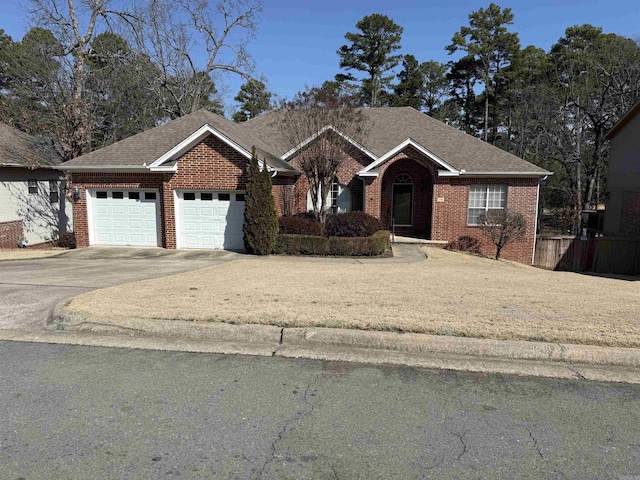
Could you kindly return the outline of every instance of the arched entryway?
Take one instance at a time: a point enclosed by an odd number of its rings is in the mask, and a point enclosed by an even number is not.
[[[413,227],[413,197],[414,189],[413,181],[410,175],[403,173],[395,177],[392,188],[392,223],[399,227]]]
[[[396,233],[402,235],[414,235],[430,239],[432,216],[433,178],[431,171],[421,163],[410,158],[398,159],[387,167],[383,173],[381,199],[381,220],[385,228],[392,228],[395,221]]]

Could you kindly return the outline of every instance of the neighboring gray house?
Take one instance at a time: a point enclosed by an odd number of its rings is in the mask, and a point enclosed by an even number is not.
[[[62,162],[54,149],[46,145],[40,140],[16,129],[0,123],[0,248],[10,248],[35,245],[58,239],[61,234],[71,230],[71,218],[72,206],[66,202],[63,173],[54,167]]]
[[[634,238],[640,238],[640,101],[613,127],[606,137],[611,143],[606,205],[603,229],[603,233],[608,236]]]

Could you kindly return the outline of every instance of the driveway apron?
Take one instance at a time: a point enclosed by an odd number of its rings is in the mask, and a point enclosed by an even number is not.
[[[33,260],[0,262],[0,329],[37,330],[44,329],[53,317],[55,307],[84,292],[100,288],[147,279],[158,278],[226,263],[240,257],[241,254],[227,251],[179,250],[167,250],[156,248],[92,247],[73,251],[60,256]]]

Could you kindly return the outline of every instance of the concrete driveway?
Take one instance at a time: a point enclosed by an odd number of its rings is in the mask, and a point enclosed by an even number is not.
[[[240,258],[242,254],[226,251],[200,250],[168,250],[157,248],[90,247],[71,251],[60,256],[30,260],[0,262],[0,329],[43,330],[53,317],[55,308],[73,297],[90,290],[152,278],[157,278],[213,266]]]

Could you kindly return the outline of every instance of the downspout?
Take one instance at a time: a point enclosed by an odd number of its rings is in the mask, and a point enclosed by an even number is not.
[[[548,176],[545,176],[538,181],[537,189],[536,204],[536,211],[534,227],[534,238],[532,256],[532,260],[531,264],[534,265],[535,261],[535,254],[537,238],[538,219],[539,211],[540,186],[543,181],[547,179]]]

